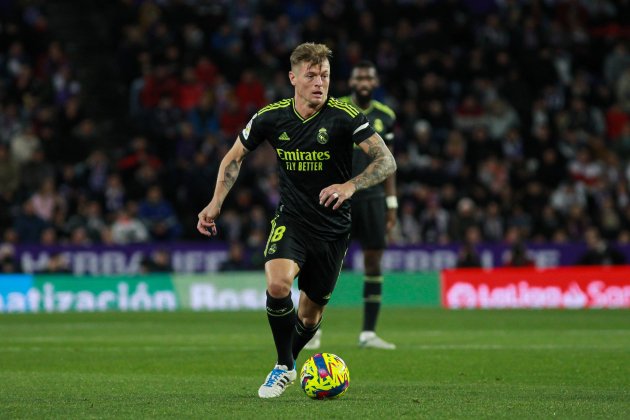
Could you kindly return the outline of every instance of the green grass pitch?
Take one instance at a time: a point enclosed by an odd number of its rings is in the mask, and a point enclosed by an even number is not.
[[[260,400],[256,391],[276,359],[264,312],[188,313],[125,313],[0,315],[0,419],[23,418],[323,418],[630,418],[630,311],[448,311],[433,309],[383,309],[379,330],[383,337],[398,344],[397,351],[360,350],[356,344],[360,322],[360,310],[330,308],[324,316],[322,350],[340,355],[349,365],[351,378],[349,391],[339,400],[321,401],[309,400],[296,382],[280,399]],[[308,354],[301,354],[298,369]]]

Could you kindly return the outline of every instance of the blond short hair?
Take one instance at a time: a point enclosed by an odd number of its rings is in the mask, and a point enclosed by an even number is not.
[[[323,44],[318,44],[310,42],[299,44],[295,49],[294,49],[290,57],[291,68],[293,68],[303,62],[319,65],[325,61],[332,57],[332,50]]]

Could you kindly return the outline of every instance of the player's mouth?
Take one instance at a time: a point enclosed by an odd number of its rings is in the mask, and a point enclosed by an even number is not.
[[[315,91],[311,94],[315,97],[319,99],[323,98],[324,95],[322,91]]]

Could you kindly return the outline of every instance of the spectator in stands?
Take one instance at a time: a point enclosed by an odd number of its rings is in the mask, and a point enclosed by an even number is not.
[[[420,223],[420,230],[422,237],[422,243],[429,244],[443,244],[448,242],[449,234],[448,230],[449,222],[449,215],[447,211],[440,206],[439,198],[435,194],[428,197],[426,201],[426,208],[421,212],[419,221]]]
[[[161,187],[157,185],[153,185],[148,190],[145,199],[140,202],[138,216],[148,229],[152,239],[157,240],[173,240],[178,238],[181,232],[181,227],[174,211],[171,205],[163,196]]]
[[[157,249],[149,256],[145,256],[141,262],[140,271],[142,274],[157,273],[168,273],[172,272],[171,259],[170,255],[167,250],[163,249]]]
[[[178,87],[177,98],[177,106],[185,112],[187,112],[198,106],[204,94],[204,84],[198,80],[195,71],[194,67],[187,67],[183,69],[182,82]]]
[[[0,142],[0,202],[5,209],[12,202],[20,184],[20,175],[18,163],[10,157],[8,149],[6,145]]]
[[[251,115],[266,104],[265,91],[264,87],[252,69],[245,69],[242,73],[239,81],[235,88],[235,95],[239,103],[241,108],[246,115]]]
[[[605,266],[616,265],[623,265],[626,261],[625,256],[612,246],[606,240],[602,238],[598,229],[592,226],[591,228],[587,229],[584,235],[587,247],[587,251],[580,256],[577,262],[578,265],[601,265]]]
[[[20,166],[31,160],[36,151],[42,146],[41,140],[36,136],[33,125],[27,125],[23,131],[16,133],[16,135],[11,138],[11,159]]]
[[[42,231],[47,227],[46,221],[39,217],[35,211],[35,208],[31,199],[27,199],[22,205],[21,211],[15,219],[13,226],[17,235],[18,240],[22,243],[35,244],[39,242]]]
[[[47,222],[52,221],[53,215],[56,208],[63,208],[65,205],[61,197],[57,192],[55,183],[53,179],[48,178],[44,180],[36,193],[32,195],[30,202],[31,201],[35,214],[41,219]]]
[[[200,138],[204,137],[209,134],[216,135],[219,131],[219,125],[218,114],[215,105],[215,98],[212,90],[207,90],[201,97],[198,105],[189,110],[188,115],[188,121],[192,126],[196,135]]]
[[[475,245],[467,242],[464,242],[461,246],[458,252],[456,264],[456,268],[477,268],[481,267],[481,260],[479,255],[475,248]]]
[[[465,238],[467,230],[471,227],[478,227],[480,221],[478,217],[476,207],[474,201],[468,197],[463,197],[458,201],[456,213],[451,216],[449,224],[449,236],[452,241],[459,242],[463,241]]]
[[[70,266],[68,261],[67,256],[62,253],[55,253],[49,256],[45,266],[41,271],[42,274],[70,274],[71,272]]]
[[[112,225],[111,232],[111,239],[114,244],[126,244],[146,242],[149,238],[149,233],[143,223],[139,220],[131,215],[127,207],[122,209],[118,210],[116,218]]]
[[[518,240],[512,244],[509,251],[506,255],[504,265],[510,267],[530,267],[534,266],[534,262],[532,258],[528,255],[528,251],[525,245],[521,240]]]
[[[18,264],[14,246],[10,243],[2,243],[0,246],[0,274],[6,274],[17,273],[21,271]]]
[[[105,221],[102,216],[102,211],[101,204],[95,200],[81,202],[76,213],[69,217],[64,230],[68,232],[74,232],[80,228],[84,231],[80,234],[84,234],[87,240],[92,243],[99,243],[101,239],[101,232],[106,226]]]
[[[228,271],[240,271],[245,270],[249,268],[244,254],[245,251],[242,244],[236,241],[230,243],[228,253],[228,258],[221,263],[219,270],[223,272]]]

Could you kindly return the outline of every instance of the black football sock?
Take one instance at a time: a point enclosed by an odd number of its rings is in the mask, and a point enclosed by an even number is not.
[[[277,364],[287,366],[289,370],[293,369],[294,364],[294,360],[292,356],[292,338],[296,316],[293,303],[291,299],[291,293],[287,296],[283,298],[273,298],[267,291],[266,307],[269,324],[271,328],[278,356]]]
[[[378,315],[380,310],[382,295],[382,290],[383,276],[365,276],[364,281],[364,308],[363,331],[375,331]]]
[[[293,352],[293,358],[297,360],[297,358],[300,352],[304,347],[313,337],[319,328],[321,323],[321,319],[317,324],[311,327],[305,326],[301,320],[296,316],[295,330],[294,330],[292,350]]]

